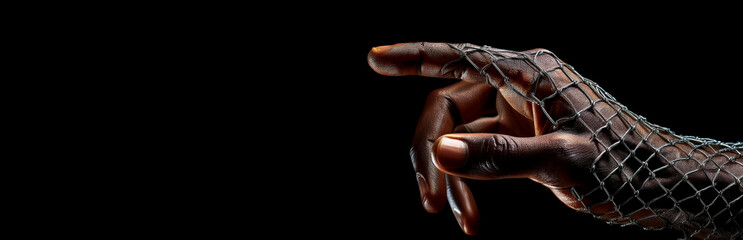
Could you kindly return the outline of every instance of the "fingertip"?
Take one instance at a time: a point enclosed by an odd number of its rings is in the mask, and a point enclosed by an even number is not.
[[[381,55],[385,52],[391,48],[391,46],[376,46],[378,47],[373,47],[370,51],[367,56],[367,61],[370,67],[377,73],[383,75],[390,75],[386,69],[389,67],[384,65],[386,64],[381,59]]]
[[[471,212],[470,215],[465,217],[461,215],[461,214],[457,216],[457,220],[460,226],[460,227],[465,234],[472,236],[477,235],[479,232],[479,214],[474,212],[474,216]]]
[[[425,210],[430,213],[434,214],[440,212],[444,207],[446,203],[445,201],[441,201],[441,200],[442,199],[437,197],[432,194],[427,194],[429,195],[422,196],[422,203]]]
[[[431,197],[427,196],[422,196],[422,203],[425,210],[429,213],[436,214],[434,213],[439,213],[444,207],[445,203],[437,201],[435,197]]]
[[[461,220],[463,221],[458,221],[460,226],[460,227],[464,233],[468,235],[473,236],[477,235],[479,232],[479,221],[475,221]]]

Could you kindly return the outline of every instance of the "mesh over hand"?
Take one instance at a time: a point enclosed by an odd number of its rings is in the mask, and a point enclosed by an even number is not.
[[[599,152],[582,173],[584,184],[572,187],[570,191],[580,204],[579,210],[590,214],[611,224],[637,225],[647,229],[663,229],[670,228],[682,231],[687,238],[695,237],[709,239],[743,239],[743,199],[743,188],[740,181],[743,176],[743,142],[727,143],[705,138],[679,135],[666,128],[647,122],[645,118],[630,111],[594,82],[580,75],[569,65],[564,63],[552,52],[545,50],[520,52],[466,44],[447,44],[451,48],[460,52],[461,57],[441,66],[440,76],[460,76],[467,73],[457,66],[468,65],[481,74],[489,84],[539,107],[545,118],[549,131],[564,130],[587,136]],[[531,81],[512,81],[513,75],[523,75]],[[514,68],[505,66],[518,66],[529,71],[512,72]]]

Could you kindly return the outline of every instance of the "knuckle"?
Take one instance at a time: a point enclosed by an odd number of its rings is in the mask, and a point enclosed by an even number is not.
[[[473,48],[479,48],[480,46],[470,43],[450,43],[448,44],[458,49]]]
[[[532,49],[527,51],[528,52],[551,52],[550,50],[543,48],[536,48]]]
[[[559,66],[561,62],[555,53],[549,50],[542,48],[538,48],[527,51],[526,53],[533,56],[534,60],[535,60],[536,64],[545,69]]]
[[[427,101],[430,104],[435,104],[442,105],[447,108],[451,109],[454,105],[454,100],[452,99],[450,90],[449,90],[445,88],[440,88],[442,89],[436,89],[429,93]]]
[[[513,139],[500,135],[493,135],[485,141],[483,141],[482,154],[483,160],[480,167],[485,171],[491,174],[497,175],[501,175],[509,171],[509,167],[503,163],[513,155],[512,153],[518,148]]]
[[[474,132],[468,124],[457,125],[453,130],[452,133],[469,133]]]
[[[495,135],[491,138],[493,138],[493,147],[496,152],[495,156],[497,156],[501,159],[507,159],[511,156],[513,152],[517,151],[517,146],[515,142],[514,142],[512,138],[504,136],[505,135]]]
[[[429,93],[429,98],[435,98],[437,99],[446,98],[448,97],[448,93],[446,90],[442,89],[435,89]]]
[[[571,145],[575,145],[573,138],[573,136],[569,135],[561,134],[559,134],[554,136],[551,140],[551,144],[555,152],[563,154],[568,153],[573,146]]]

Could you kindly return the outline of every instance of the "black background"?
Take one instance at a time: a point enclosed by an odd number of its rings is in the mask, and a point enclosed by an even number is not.
[[[373,46],[416,41],[445,42],[466,42],[512,50],[549,49],[587,78],[592,79],[633,111],[646,117],[649,121],[669,128],[679,134],[700,136],[726,141],[741,141],[742,132],[739,123],[739,96],[740,68],[738,34],[727,14],[701,18],[678,12],[673,18],[657,17],[651,13],[625,12],[608,21],[597,21],[593,15],[558,20],[549,17],[533,22],[524,22],[516,18],[500,18],[485,14],[480,18],[472,19],[456,15],[422,14],[428,18],[399,18],[391,7],[358,13],[365,23],[355,22],[360,16],[348,16],[348,25],[339,24],[343,18],[307,25],[310,43],[299,58],[308,68],[299,76],[305,79],[298,87],[297,100],[288,111],[296,115],[289,120],[297,130],[306,129],[297,142],[304,157],[277,157],[280,162],[300,161],[295,170],[301,172],[288,183],[292,190],[284,200],[284,214],[271,220],[296,227],[298,233],[346,236],[408,236],[463,239],[540,239],[557,237],[575,239],[677,239],[678,233],[666,231],[644,231],[637,227],[612,226],[566,207],[545,188],[528,180],[470,181],[482,218],[481,233],[474,237],[464,235],[448,208],[437,214],[427,213],[422,207],[408,152],[414,131],[427,94],[433,90],[452,84],[457,80],[411,76],[389,77],[378,75],[368,67],[366,56]]]
[[[547,48],[601,86],[635,112],[678,133],[732,141],[743,141],[740,125],[740,34],[737,7],[662,6],[653,10],[641,5],[627,8],[578,6],[559,10],[547,6],[509,7],[498,1],[482,5],[445,2],[408,7],[381,2],[351,6],[326,5],[310,2],[271,6],[249,9],[221,6],[212,12],[199,6],[193,11],[174,11],[184,16],[163,16],[161,21],[148,21],[120,33],[116,27],[106,37],[124,42],[100,41],[100,54],[122,59],[121,69],[111,70],[111,62],[92,57],[92,67],[72,61],[75,76],[81,67],[94,79],[95,94],[117,99],[111,103],[80,94],[81,111],[96,115],[59,128],[69,132],[92,129],[91,146],[67,139],[67,133],[57,136],[75,147],[63,151],[86,152],[94,164],[79,162],[78,174],[51,167],[50,171],[75,180],[72,184],[56,178],[48,182],[59,185],[60,193],[48,193],[31,207],[44,214],[24,214],[35,223],[41,218],[57,229],[31,224],[32,232],[155,235],[163,236],[203,234],[211,238],[218,235],[323,236],[356,239],[364,237],[406,237],[444,239],[532,239],[555,238],[586,239],[676,239],[677,234],[611,226],[565,207],[545,188],[528,180],[470,181],[483,220],[480,235],[473,237],[463,234],[448,208],[437,214],[426,213],[422,207],[408,151],[427,93],[456,82],[450,79],[381,76],[370,70],[365,57],[373,46],[415,41],[464,42],[514,50]],[[65,112],[71,103],[53,100]],[[111,115],[98,116],[98,109],[110,109]],[[75,95],[52,87],[47,87],[68,97]],[[67,112],[47,118],[56,120],[71,114]],[[122,92],[114,95],[97,83]],[[54,49],[77,50],[62,43]],[[616,8],[615,15],[596,11]],[[61,37],[53,34],[43,40],[55,41]],[[71,221],[70,216],[86,218],[83,222]],[[125,22],[138,16],[128,15],[120,18]],[[84,38],[83,47],[97,38]],[[85,82],[78,91],[89,92]],[[37,188],[27,188],[32,192],[45,192]]]

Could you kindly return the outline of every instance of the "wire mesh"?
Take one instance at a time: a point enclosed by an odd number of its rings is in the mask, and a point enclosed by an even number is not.
[[[483,75],[488,83],[497,88],[507,88],[525,100],[539,106],[552,130],[569,129],[587,134],[600,151],[586,171],[587,184],[571,188],[573,196],[584,206],[581,210],[609,223],[625,226],[635,225],[648,229],[674,229],[683,232],[685,238],[720,239],[742,239],[743,187],[740,182],[743,175],[743,142],[732,143],[697,137],[680,135],[666,128],[650,123],[643,117],[632,112],[594,82],[582,76],[571,66],[563,62],[553,53],[547,50],[521,52],[467,44],[448,44],[462,54],[460,58],[444,65],[440,74],[445,75],[457,70],[457,65],[463,61]],[[523,66],[528,72],[512,73],[507,66]],[[511,78],[514,74],[531,78],[514,82]],[[556,104],[569,111],[555,111]]]

